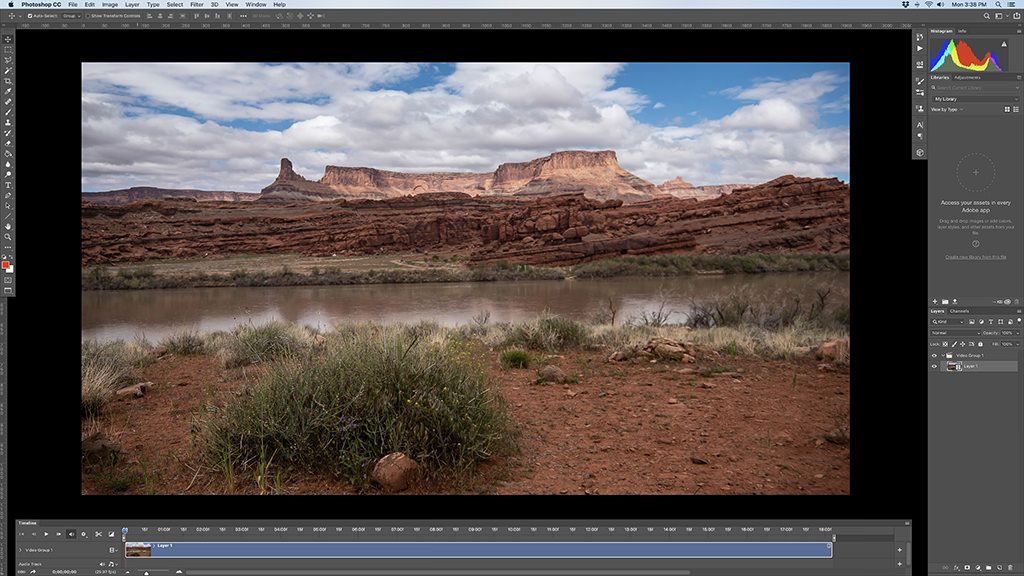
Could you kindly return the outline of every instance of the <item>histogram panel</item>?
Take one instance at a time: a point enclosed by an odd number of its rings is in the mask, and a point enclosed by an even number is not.
[[[947,39],[933,39],[930,45],[930,64],[929,71],[934,72],[1001,72],[1006,70],[1008,50],[1006,40],[985,38],[979,39],[945,38]]]

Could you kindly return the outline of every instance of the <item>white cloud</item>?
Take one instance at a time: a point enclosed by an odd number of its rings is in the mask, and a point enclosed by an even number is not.
[[[845,112],[849,96],[832,94],[845,79],[830,71],[787,82],[772,80],[721,92],[733,98],[750,101],[719,119],[695,119],[690,110],[673,110],[668,114],[684,125],[651,126],[636,120],[640,110],[666,108],[664,101],[653,104],[637,88],[615,84],[622,64],[486,64],[458,64],[449,75],[417,90],[399,90],[400,83],[429,68],[420,64],[145,64],[87,64],[83,66],[83,189],[116,189],[134,185],[258,191],[275,178],[281,157],[290,157],[297,172],[310,179],[320,178],[326,165],[368,166],[399,171],[492,171],[502,162],[525,161],[565,149],[615,149],[623,167],[656,184],[679,176],[696,184],[763,182],[788,172],[803,176],[849,171],[849,130],[823,130],[815,125],[821,113]],[[818,101],[827,94],[835,96],[829,105]]]
[[[818,101],[822,96],[835,90],[839,85],[848,79],[830,71],[819,71],[807,77],[788,81],[773,80],[765,81],[748,88],[734,87],[721,92],[741,100],[757,100],[780,99],[800,104]]]
[[[770,98],[753,105],[743,106],[721,120],[721,125],[728,128],[753,128],[784,131],[792,131],[807,128],[812,120],[808,111],[802,109],[791,101],[779,98]]]
[[[278,120],[303,119],[321,112],[319,106],[309,105],[310,101],[344,101],[347,94],[415,75],[419,67],[413,64],[297,64],[271,65],[252,63],[168,63],[159,64],[103,63],[99,64],[85,63],[83,67],[83,90],[87,93],[118,93],[144,107],[179,108],[193,115],[220,121],[229,121],[245,118],[273,121]]]

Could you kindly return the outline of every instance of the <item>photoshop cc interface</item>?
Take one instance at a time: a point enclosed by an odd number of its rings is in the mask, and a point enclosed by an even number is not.
[[[697,2],[415,5],[409,3],[4,0],[0,17],[0,248],[0,525],[3,574],[201,575],[574,574],[696,575],[1024,574],[1024,381],[1022,377],[1024,130],[1024,9],[1013,2]],[[852,325],[858,335],[858,369],[852,369]],[[862,258],[851,271],[852,241]]]

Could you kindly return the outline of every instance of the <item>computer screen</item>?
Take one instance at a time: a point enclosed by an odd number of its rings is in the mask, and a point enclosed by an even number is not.
[[[3,226],[0,373],[4,569],[11,574],[893,574],[1024,573],[1024,380],[1021,375],[1022,251],[1024,24],[1015,2],[724,3],[365,5],[324,2],[46,2],[10,0],[0,16]],[[858,369],[852,369],[852,332],[858,333]],[[850,269],[853,242],[863,263]]]

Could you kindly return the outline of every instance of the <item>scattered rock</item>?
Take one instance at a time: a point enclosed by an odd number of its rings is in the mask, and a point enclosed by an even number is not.
[[[678,404],[679,402],[679,400],[675,398],[669,398],[667,402],[669,404]]]
[[[691,457],[691,462],[695,464],[702,465],[706,465],[710,463],[708,461],[698,457]]]
[[[720,359],[720,354],[709,347],[704,345],[695,344],[690,342],[686,342],[685,346],[690,354],[694,356],[698,359]]]
[[[126,398],[130,397],[137,398],[141,398],[145,395],[152,383],[150,382],[145,382],[122,388],[116,392],[116,398]]]
[[[413,460],[402,453],[396,452],[387,455],[380,459],[373,469],[372,479],[378,483],[388,492],[398,492],[406,489],[414,478],[419,465]]]
[[[624,361],[629,359],[629,355],[624,351],[620,350],[613,353],[613,354],[608,357],[608,362],[617,362]]]
[[[89,458],[91,457],[103,459],[107,458],[112,455],[117,455],[121,450],[121,446],[119,442],[108,439],[100,432],[96,432],[82,440],[82,452],[84,457]]]
[[[685,349],[681,345],[662,343],[654,345],[653,353],[657,356],[669,360],[682,360],[686,353]]]
[[[818,349],[816,353],[817,358],[826,362],[849,361],[850,351],[850,345],[848,341],[843,339],[834,339],[822,344]]]
[[[649,340],[640,352],[641,355],[665,360],[680,361],[688,363],[695,363],[696,359],[694,355],[696,351],[693,344],[678,342],[662,337],[654,337]]]
[[[653,338],[647,343],[646,348],[656,356],[660,358],[671,360],[682,360],[686,353],[685,348],[680,344],[664,338]]]
[[[835,444],[844,445],[849,444],[850,440],[849,428],[836,428],[825,435],[825,440]]]
[[[553,216],[549,215],[544,215],[537,219],[535,226],[536,230],[540,232],[544,232],[554,230],[557,226],[557,222]]]
[[[785,432],[779,432],[781,433],[774,434],[772,439],[776,445],[783,446],[794,441],[791,435]]]
[[[552,365],[546,365],[538,371],[539,380],[548,383],[562,383],[567,379],[565,374],[559,367]]]

